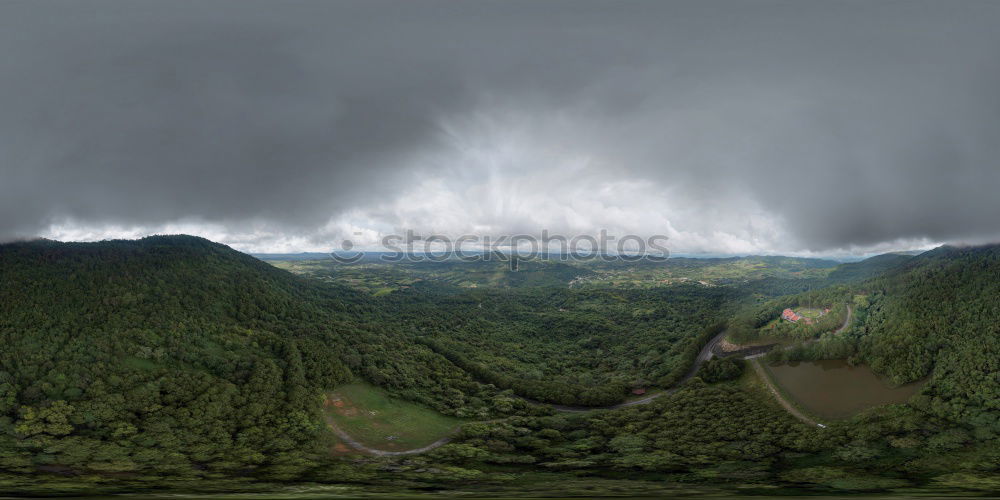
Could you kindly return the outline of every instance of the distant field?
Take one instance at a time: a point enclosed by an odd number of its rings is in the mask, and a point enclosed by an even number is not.
[[[393,398],[380,389],[365,383],[357,383],[340,386],[328,394],[323,409],[339,428],[364,445],[380,450],[397,451],[412,449],[427,445],[444,436],[458,425],[461,421],[441,414],[417,404]]]
[[[518,271],[511,271],[509,261],[466,262],[455,260],[440,262],[407,262],[389,263],[368,259],[354,264],[341,264],[329,258],[311,260],[300,258],[286,260],[268,259],[270,264],[294,273],[381,295],[408,288],[421,281],[465,288],[496,287],[509,288],[541,286],[578,287],[648,288],[685,284],[717,286],[767,278],[792,279],[823,279],[836,267],[836,262],[826,260],[782,257],[746,257],[742,258],[676,258],[663,262],[644,261],[636,262],[614,261],[606,262],[599,259],[567,261],[537,258],[519,260]]]
[[[796,279],[825,278],[836,265],[833,261],[814,259],[779,257],[747,257],[743,258],[673,258],[664,263],[639,262],[632,264],[617,262],[607,263],[596,261],[580,265],[595,271],[594,275],[576,280],[573,284],[577,286],[586,285],[618,287],[650,287],[684,283],[696,283],[706,286],[726,285],[742,281],[769,278]]]

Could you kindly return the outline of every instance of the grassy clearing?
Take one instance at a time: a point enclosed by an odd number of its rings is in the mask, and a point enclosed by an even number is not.
[[[327,395],[324,410],[330,419],[342,430],[361,443],[372,448],[390,451],[401,451],[425,446],[446,435],[460,424],[461,420],[443,415],[420,405],[391,397],[379,388],[363,383],[356,383],[338,387]]]
[[[819,308],[799,307],[794,309],[796,313],[806,318],[816,319],[825,315],[824,310],[825,309]]]

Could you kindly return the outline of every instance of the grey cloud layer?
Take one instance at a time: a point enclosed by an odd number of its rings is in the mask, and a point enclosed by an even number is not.
[[[1000,51],[1000,4],[993,2],[760,2],[453,2],[49,2],[0,2],[0,238],[32,236],[62,217],[89,224],[157,224],[193,217],[226,224],[258,219],[305,234],[346,209],[372,207],[428,176],[464,166],[449,164],[450,143],[441,121],[470,114],[488,117],[516,111],[536,138],[594,159],[594,181],[631,178],[663,185],[702,215],[744,209],[735,199],[750,198],[788,227],[787,248],[819,249],[871,244],[899,238],[978,239],[999,237],[1000,188]],[[712,216],[672,223],[712,229]],[[531,222],[511,220],[520,230]]]

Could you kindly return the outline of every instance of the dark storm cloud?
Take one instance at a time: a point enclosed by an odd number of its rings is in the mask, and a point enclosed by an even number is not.
[[[355,56],[367,42],[356,27],[331,28],[344,38],[317,36],[323,43],[304,47],[298,30],[282,17],[277,5],[229,14],[221,3],[211,10],[208,4],[71,3],[4,4],[4,52],[2,94],[4,115],[1,119],[4,158],[3,229],[33,230],[49,218],[67,214],[83,221],[160,222],[190,215],[222,220],[261,217],[311,224],[388,184],[375,177],[393,178],[395,172],[383,172],[403,150],[417,150],[433,131],[432,113],[462,103],[463,95],[445,69],[414,74],[404,61],[380,61]],[[308,12],[290,16],[309,22]]]
[[[471,113],[487,115],[518,110],[546,141],[618,165],[607,177],[651,181],[686,194],[686,201],[713,210],[742,211],[732,194],[743,193],[785,225],[791,238],[784,248],[821,249],[870,244],[901,238],[966,239],[999,237],[1000,188],[1000,58],[1000,4],[993,2],[626,2],[215,2],[7,2],[0,3],[0,238],[37,235],[50,223],[65,218],[84,224],[158,224],[192,217],[224,224],[258,219],[306,233],[347,209],[375,206],[435,172],[463,166],[449,164],[441,120]],[[711,227],[711,218],[688,223]]]

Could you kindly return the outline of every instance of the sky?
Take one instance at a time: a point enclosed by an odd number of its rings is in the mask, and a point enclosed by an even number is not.
[[[251,252],[327,251],[346,238],[367,246],[392,233],[460,235],[563,234],[666,235],[674,253],[836,255],[927,248],[943,243],[984,243],[1000,238],[1000,1],[531,0],[259,1],[249,0],[103,1],[6,0],[0,3],[0,242],[39,237],[78,241],[179,233],[196,234]]]

